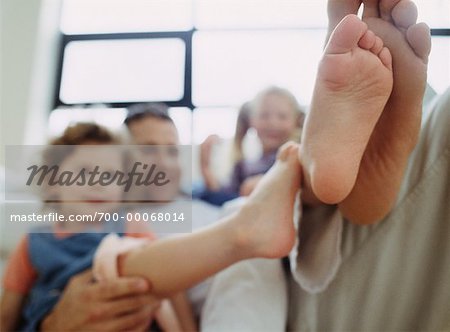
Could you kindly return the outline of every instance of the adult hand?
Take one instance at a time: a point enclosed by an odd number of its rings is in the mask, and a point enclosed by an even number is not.
[[[150,285],[145,279],[132,277],[123,277],[112,281],[93,282],[92,270],[88,270],[77,275],[72,278],[65,289],[59,301],[50,314],[41,323],[41,331],[124,331],[144,331],[148,327],[154,313],[160,305],[160,300],[150,294]]]

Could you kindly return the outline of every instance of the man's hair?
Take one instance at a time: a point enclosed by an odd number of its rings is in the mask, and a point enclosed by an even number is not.
[[[168,106],[162,103],[141,103],[139,104],[135,104],[127,108],[127,113],[126,117],[124,121],[125,125],[129,126],[132,122],[140,120],[147,117],[150,117],[167,121],[173,124],[173,120],[169,114],[169,110]]]

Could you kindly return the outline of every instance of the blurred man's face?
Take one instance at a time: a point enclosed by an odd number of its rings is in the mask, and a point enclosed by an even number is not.
[[[150,117],[151,116],[131,122],[128,127],[135,144],[142,145],[141,150],[147,164],[156,164],[159,170],[165,171],[172,184],[157,188],[153,188],[153,192],[150,193],[151,199],[159,201],[168,201],[173,200],[178,196],[181,176],[181,168],[178,150],[179,139],[177,130],[174,124],[166,120]]]

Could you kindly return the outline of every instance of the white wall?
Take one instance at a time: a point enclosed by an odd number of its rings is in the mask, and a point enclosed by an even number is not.
[[[14,229],[13,225],[6,225],[4,220],[3,185],[4,146],[10,144],[39,144],[45,141],[47,128],[46,124],[51,106],[59,35],[58,30],[61,0],[0,0],[0,32],[1,36],[0,59],[0,114],[0,213],[0,275],[2,275],[5,256],[15,243],[24,229]],[[8,232],[3,231],[7,228]]]
[[[59,15],[60,11],[60,0],[1,0],[1,105],[1,142],[0,165],[4,165],[4,145],[13,144],[39,144],[45,142],[46,123],[51,104],[53,91],[52,90],[57,55]]]

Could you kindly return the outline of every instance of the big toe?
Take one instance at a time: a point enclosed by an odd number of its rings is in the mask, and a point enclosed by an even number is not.
[[[277,160],[285,162],[298,162],[297,159],[299,144],[292,141],[288,141],[280,147],[278,152],[277,155]]]
[[[325,50],[325,53],[332,54],[342,54],[348,52],[357,46],[360,40],[368,30],[367,24],[363,22],[355,15],[351,14],[346,16],[338,25],[335,29],[332,34]]]
[[[334,26],[330,27],[333,30],[340,21],[346,16],[350,14],[356,15],[361,4],[361,0],[328,0],[327,9],[328,17],[331,25],[334,23]]]
[[[287,161],[288,160],[291,153],[291,151],[296,144],[294,142],[290,141],[285,143],[278,149],[277,158],[277,160],[283,161]]]
[[[417,22],[418,15],[418,11],[416,5],[412,1],[408,0],[402,0],[397,2],[395,6],[392,7],[391,11],[391,15],[393,22],[398,28],[407,29],[413,25]]]
[[[406,35],[408,42],[414,51],[416,55],[422,59],[426,64],[428,61],[428,57],[430,53],[431,49],[431,39],[430,28],[424,23],[420,23],[411,26],[407,29]]]
[[[363,14],[363,18],[374,17],[378,18],[379,16],[380,18],[380,10],[379,6],[380,4],[380,0],[363,0],[364,7]]]
[[[398,28],[402,28],[406,30],[408,27],[416,23],[418,15],[417,7],[415,5],[411,0],[363,0],[364,5],[363,18],[373,17],[382,19],[391,23],[395,24]]]

